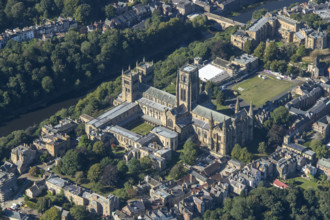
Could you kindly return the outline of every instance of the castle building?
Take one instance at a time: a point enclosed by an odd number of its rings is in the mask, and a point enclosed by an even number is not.
[[[171,137],[163,143],[171,143],[171,146],[163,145],[175,149],[178,143],[183,143],[186,139],[194,134],[199,141],[201,146],[207,147],[212,151],[222,155],[230,154],[231,150],[236,143],[244,145],[253,138],[253,111],[251,105],[249,111],[239,108],[239,100],[237,100],[236,112],[233,116],[229,116],[200,105],[200,86],[197,66],[190,64],[185,65],[178,70],[176,82],[176,96],[143,83],[150,82],[153,75],[153,70],[152,63],[143,62],[137,64],[137,68],[128,70],[122,72],[122,92],[114,102],[115,107],[102,115],[86,124],[86,132],[89,137],[98,132],[103,131],[112,133],[113,127],[117,130],[124,130],[117,128],[138,119],[158,127],[157,129],[165,135]],[[125,143],[133,147],[137,147],[140,138],[145,138],[130,134],[126,131],[127,137],[118,136],[118,132],[114,134],[116,138],[126,141]],[[169,130],[176,132],[178,135],[177,141],[174,134],[170,134]]]
[[[256,21],[246,30],[238,30],[231,35],[231,43],[236,47],[242,50],[246,42],[251,41],[256,47],[261,41],[265,41],[268,39],[272,39],[278,37],[282,39],[286,44],[291,42],[305,45],[306,48],[315,49],[325,49],[327,46],[327,35],[325,31],[316,31],[312,29],[304,27],[300,22],[293,19],[289,17],[282,15],[273,15],[268,13]]]

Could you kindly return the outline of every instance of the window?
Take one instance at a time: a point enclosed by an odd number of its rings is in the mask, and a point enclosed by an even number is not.
[[[180,99],[181,97],[181,101],[186,101],[186,90],[183,88],[181,88],[181,92],[180,97],[181,95]]]
[[[130,82],[126,80],[124,80],[124,84],[130,85]]]

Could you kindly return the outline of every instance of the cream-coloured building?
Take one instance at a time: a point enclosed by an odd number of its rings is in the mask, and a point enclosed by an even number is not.
[[[228,116],[203,106],[199,104],[200,90],[200,86],[197,66],[192,64],[186,64],[178,70],[176,89],[176,96],[143,83],[143,79],[149,75],[136,69],[131,69],[122,72],[122,92],[114,102],[116,106],[102,115],[86,124],[86,133],[91,139],[93,135],[102,131],[112,133],[120,144],[127,148],[140,146],[139,139],[145,138],[126,130],[122,127],[141,119],[145,122],[155,126],[151,133],[156,135],[161,145],[176,150],[179,143],[183,143],[189,136],[196,135],[202,145],[217,153],[224,155],[230,154],[231,150],[236,143],[244,145],[253,138],[253,118],[254,118],[252,106],[249,111],[240,108],[238,99],[236,105],[235,114],[232,116]],[[146,64],[141,63],[137,66],[142,66]],[[151,68],[151,62],[147,65]],[[151,70],[148,74],[152,74]]]

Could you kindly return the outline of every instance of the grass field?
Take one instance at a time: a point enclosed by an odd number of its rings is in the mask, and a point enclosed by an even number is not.
[[[174,94],[176,93],[176,88],[174,84],[172,82],[171,84],[164,88],[163,90],[169,93]]]
[[[262,105],[266,102],[270,100],[288,89],[293,86],[293,83],[287,81],[281,80],[279,80],[272,76],[267,75],[268,78],[264,80],[256,76],[252,78],[246,80],[238,84],[233,87],[233,90],[237,91],[240,95],[240,97],[248,103],[252,101],[254,106],[258,107]]]
[[[292,179],[287,180],[287,183],[292,184],[296,186],[298,186],[306,190],[307,189],[316,189],[314,190],[318,189],[318,185],[319,185],[317,182],[311,181],[301,177],[297,177]]]
[[[142,123],[138,125],[131,129],[131,131],[137,133],[141,135],[145,135],[149,133],[153,128],[153,126],[146,123]]]

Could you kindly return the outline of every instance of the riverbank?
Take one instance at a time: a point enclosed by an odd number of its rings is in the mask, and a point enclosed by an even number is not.
[[[7,136],[13,131],[26,129],[31,126],[38,124],[45,119],[48,118],[63,108],[67,108],[78,103],[78,101],[89,93],[89,92],[95,90],[102,82],[113,80],[120,75],[121,69],[126,68],[130,65],[135,67],[136,60],[131,60],[131,61],[122,66],[115,66],[110,72],[117,73],[110,77],[102,76],[86,85],[76,88],[72,88],[66,91],[56,93],[46,98],[40,100],[36,103],[21,108],[11,112],[7,117],[1,117],[0,122],[0,137]],[[168,44],[163,44],[156,50],[151,50],[146,54],[141,54],[137,56],[137,60],[142,60],[144,57],[148,60],[158,61],[163,59],[177,49],[194,41],[203,39],[206,37],[201,34],[192,37],[189,42],[178,39],[171,41],[171,46]]]

